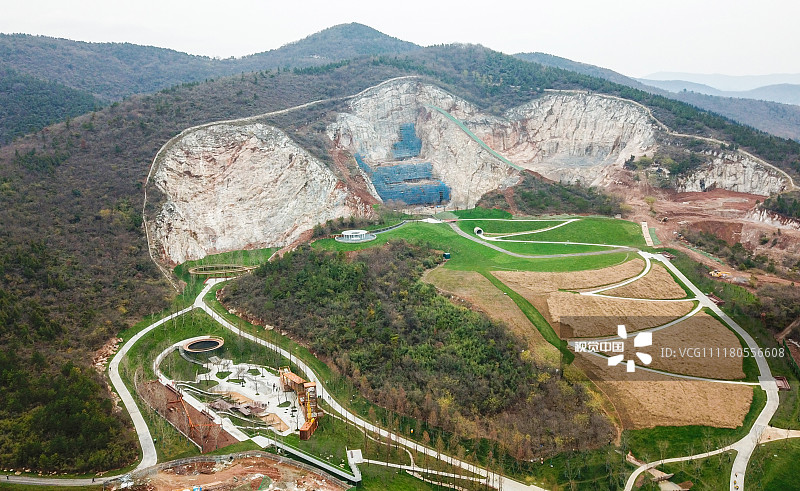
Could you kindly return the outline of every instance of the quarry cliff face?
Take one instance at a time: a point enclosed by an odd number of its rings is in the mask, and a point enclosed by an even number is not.
[[[207,125],[187,131],[164,148],[153,167],[149,188],[154,187],[155,208],[146,221],[153,254],[172,265],[221,251],[288,245],[319,223],[340,217],[371,215],[370,194],[380,202],[378,187],[369,176],[387,175],[376,168],[396,164],[401,157],[406,169],[429,162],[427,174],[412,175],[403,185],[421,186],[418,182],[432,183],[449,193],[448,208],[472,208],[485,193],[517,184],[522,169],[529,169],[555,181],[602,185],[630,157],[654,153],[658,131],[647,110],[638,104],[612,97],[571,91],[549,92],[498,117],[484,113],[472,104],[437,87],[415,79],[405,78],[383,83],[351,98],[325,129],[336,156],[361,154],[366,165],[349,166],[336,159],[339,176],[277,129],[251,119]],[[745,156],[728,152],[708,156],[713,160],[678,181],[680,191],[697,191],[717,187],[741,192],[766,195],[782,191],[787,184],[782,174]],[[415,150],[400,156],[395,150],[403,128],[409,129]],[[398,184],[383,182],[380,189],[397,189]],[[390,170],[401,175],[401,165]]]
[[[619,167],[632,155],[639,157],[656,149],[655,128],[646,109],[634,103],[611,97],[579,92],[549,92],[534,100],[506,112],[503,118],[468,120],[467,124],[489,145],[514,163],[557,181],[574,182],[590,185],[602,185],[611,165]]]
[[[452,120],[436,108],[442,109],[457,119],[463,119],[477,114],[477,110],[470,104],[434,86],[411,80],[405,80],[379,86],[363,93],[349,103],[349,112],[339,114],[336,121],[327,127],[328,137],[340,148],[352,154],[359,154],[372,163],[381,163],[393,160],[392,145],[398,140],[398,130],[402,124],[414,123],[417,136],[423,141],[419,159],[432,164],[434,174],[451,189],[449,205],[453,207],[473,207],[483,194],[491,190],[516,184],[519,179],[518,172],[472,138]]]
[[[502,157],[522,168],[529,169],[557,181],[602,184],[610,166],[621,166],[630,155],[642,155],[655,149],[655,130],[645,109],[633,103],[613,98],[574,92],[550,93],[496,117],[481,112],[471,104],[436,87],[417,81],[403,81],[375,88],[350,102],[350,113],[340,115],[336,122],[328,127],[328,136],[342,148],[352,153],[358,152],[374,162],[391,160],[391,144],[396,140],[399,124],[414,122],[423,146],[420,157],[430,161],[443,181],[452,188],[452,203],[456,206],[472,207],[485,192],[515,183],[517,173]],[[488,146],[491,151],[470,135],[468,131]],[[451,114],[451,119],[436,108]]]
[[[255,123],[243,125],[221,124],[200,129],[184,136],[166,150],[152,176],[152,183],[166,198],[154,220],[148,224],[151,237],[164,260],[175,263],[201,258],[208,254],[238,249],[282,246],[290,243],[318,223],[339,217],[357,216],[369,213],[369,208],[351,194],[326,166],[297,145],[280,130],[263,124]]]
[[[744,156],[737,154],[718,153],[712,156],[711,161],[690,172],[685,176],[678,179],[676,187],[679,192],[697,192],[715,188],[719,188],[737,192],[767,196],[781,192],[787,189],[788,183],[785,175]]]

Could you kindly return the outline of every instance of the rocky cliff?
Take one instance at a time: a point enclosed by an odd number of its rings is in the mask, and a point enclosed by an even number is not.
[[[553,180],[601,185],[609,166],[620,165],[631,155],[640,155],[655,150],[655,129],[646,110],[633,103],[610,97],[571,92],[550,93],[497,117],[483,113],[471,104],[436,87],[419,82],[406,80],[377,88],[352,101],[349,113],[340,115],[336,123],[328,127],[329,137],[349,152],[359,152],[376,163],[390,159],[391,144],[397,139],[398,125],[414,121],[423,143],[423,151],[420,157],[431,161],[444,182],[453,188],[453,203],[457,206],[473,206],[483,193],[512,182],[514,173],[503,158],[521,167],[535,171]],[[481,142],[473,138],[465,129],[471,131]],[[435,108],[448,112],[451,119]],[[499,154],[491,152],[482,142]]]
[[[255,123],[244,125],[220,124],[197,130],[184,136],[165,151],[152,175],[152,185],[165,196],[165,200],[154,220],[148,224],[150,235],[165,261],[176,263],[201,258],[208,254],[247,248],[281,246],[291,242],[318,223],[332,218],[369,214],[369,208],[349,192],[327,167],[297,145],[278,129]]]
[[[359,153],[372,163],[380,163],[392,160],[392,144],[397,141],[400,124],[414,123],[417,134],[422,141],[421,159],[432,163],[434,173],[451,189],[450,205],[462,208],[473,207],[483,194],[494,189],[515,184],[519,180],[518,172],[472,138],[454,121],[434,108],[440,108],[459,120],[474,117],[478,112],[472,105],[434,86],[411,80],[404,80],[382,85],[365,92],[348,103],[350,112],[339,114],[336,121],[327,127],[328,137],[340,148],[350,153]]]
[[[467,123],[473,131],[494,149],[516,164],[558,181],[575,182],[591,185],[602,185],[610,166],[620,166],[632,155],[639,156],[656,150],[655,128],[646,109],[632,102],[606,96],[572,92],[550,92],[526,104],[507,111],[503,118],[469,119]]]
[[[785,175],[739,154],[718,153],[711,156],[711,161],[690,172],[685,176],[678,179],[676,187],[679,192],[697,192],[715,188],[719,188],[737,192],[767,196],[781,192],[787,188],[788,184]]]

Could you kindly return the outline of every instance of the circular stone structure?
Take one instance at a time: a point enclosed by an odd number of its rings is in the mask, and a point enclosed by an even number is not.
[[[342,232],[340,236],[335,237],[335,241],[346,243],[358,243],[367,242],[375,239],[376,235],[369,232],[365,230],[347,230]]]
[[[474,234],[479,236],[483,235],[484,232],[483,231],[480,227],[475,227],[474,230]]]
[[[208,353],[216,350],[220,348],[224,345],[224,339],[217,337],[208,336],[203,338],[191,340],[185,343],[182,347],[185,352],[192,353]]]

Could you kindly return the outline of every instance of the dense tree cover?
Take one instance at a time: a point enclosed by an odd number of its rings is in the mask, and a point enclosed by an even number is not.
[[[349,259],[344,253],[321,252],[306,246],[271,263],[264,264],[252,274],[238,279],[225,287],[220,296],[224,304],[257,319],[263,319],[305,345],[356,383],[364,396],[400,413],[411,415],[470,437],[493,435],[511,450],[511,441],[525,442],[512,450],[522,459],[553,453],[576,445],[582,448],[607,443],[611,429],[607,420],[587,407],[588,397],[581,385],[558,379],[549,368],[535,366],[520,353],[520,343],[502,326],[467,308],[452,304],[428,284],[418,281],[424,269],[439,263],[440,255],[426,248],[397,241],[382,247],[366,250]]]
[[[42,80],[7,69],[0,68],[0,144],[9,143],[14,137],[37,131],[50,124],[61,121],[68,117],[74,117],[91,111],[101,106],[101,102],[90,94],[55,82]]]
[[[2,312],[11,319],[0,333],[0,346],[12,346],[23,361],[46,347],[57,347],[57,355],[45,357],[46,371],[54,375],[70,359],[85,372],[90,351],[99,347],[105,339],[148,313],[165,308],[171,292],[150,260],[141,227],[142,187],[153,157],[163,143],[186,127],[210,121],[254,115],[329,97],[353,94],[389,78],[407,74],[421,74],[489,110],[499,111],[535,97],[543,87],[580,88],[579,82],[570,81],[568,72],[532,65],[476,46],[453,46],[428,48],[409,56],[364,58],[312,73],[269,70],[207,82],[182,84],[149,96],[135,96],[92,113],[76,117],[24,137],[0,149],[0,249],[3,271]],[[558,412],[560,407],[575,407],[576,403],[554,397],[542,399],[550,389],[541,391],[483,423],[493,425],[488,431],[514,431],[522,435],[535,421],[522,416],[533,411],[524,404],[535,404],[536,411]],[[325,122],[311,117],[299,118],[293,113],[290,119],[276,118],[273,122],[281,127],[291,126],[292,134],[315,144],[317,153],[327,148],[317,136]],[[586,206],[594,214],[590,197],[568,194],[546,206]],[[11,410],[0,415],[0,425],[13,420],[33,434],[35,421]],[[456,425],[457,418],[437,409],[436,416],[447,425]],[[515,414],[514,424],[500,425],[500,418]],[[761,141],[767,141],[747,128],[743,132]],[[41,435],[42,449],[49,445],[47,433]],[[694,109],[675,103],[691,117]],[[547,425],[526,432],[537,436]],[[78,406],[66,404],[67,411],[79,410]],[[513,434],[498,437],[511,441]],[[0,49],[0,60],[8,59]]]
[[[138,96],[50,127],[0,148],[0,279],[0,346],[19,353],[18,361],[25,362],[37,351],[53,350],[45,359],[45,372],[55,374],[69,360],[88,374],[91,351],[100,347],[107,339],[144,316],[167,307],[171,292],[149,257],[142,227],[142,186],[155,153],[165,141],[186,127],[214,120],[262,113],[326,97],[355,93],[399,73],[386,67],[366,74],[345,66],[333,72],[316,75],[264,72],[197,84],[185,84],[151,96]],[[0,414],[0,427],[13,420],[17,431],[38,435],[44,453],[48,447],[51,433],[37,433],[28,409],[15,406]],[[116,421],[121,417],[99,404],[97,410]],[[88,387],[101,399],[103,389],[95,384]],[[84,411],[80,406],[64,404],[64,411]],[[71,446],[83,445],[65,434]],[[34,387],[41,381],[37,376],[29,381]],[[35,457],[26,461],[34,469]],[[109,431],[100,434],[110,438]]]
[[[70,471],[87,472],[122,467],[137,457],[139,451],[131,434],[113,414],[111,399],[102,395],[102,386],[90,375],[84,373],[70,362],[66,362],[54,373],[50,371],[44,354],[35,350],[28,359],[23,359],[14,349],[1,349],[0,354],[0,467],[40,469],[46,471]]]
[[[800,203],[798,199],[800,196],[800,192],[794,191],[789,193],[779,194],[774,197],[767,198],[763,203],[763,207],[767,209],[781,214],[788,217],[795,218],[800,218]]]
[[[547,181],[529,172],[525,172],[521,183],[514,187],[511,195],[512,203],[502,192],[496,191],[488,193],[481,198],[477,205],[486,208],[494,208],[508,210],[527,215],[534,215],[552,213],[598,214],[612,216],[622,211],[620,198],[604,193],[596,188],[564,184]]]

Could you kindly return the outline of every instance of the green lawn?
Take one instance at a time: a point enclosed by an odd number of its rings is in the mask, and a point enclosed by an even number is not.
[[[437,224],[414,222],[378,236],[376,240],[360,244],[345,244],[329,239],[320,240],[313,243],[312,247],[329,250],[346,251],[360,250],[381,245],[392,239],[403,239],[413,243],[425,243],[436,249],[451,253],[451,258],[444,267],[459,270],[511,270],[534,271],[572,271],[598,269],[619,264],[633,258],[635,253],[613,253],[600,255],[563,258],[533,259],[516,258],[490,248],[460,236],[452,230],[448,224]]]
[[[587,217],[552,230],[519,237],[523,240],[553,241],[564,242],[580,242],[602,244],[609,244],[642,247],[646,245],[641,230],[641,226],[632,222],[617,219],[593,217]]]
[[[658,467],[658,469],[667,473],[675,473],[671,481],[677,484],[682,482],[691,481],[694,485],[693,489],[702,490],[718,490],[727,489],[735,453],[730,451],[707,458],[670,464]],[[649,481],[639,490],[644,491],[656,491],[660,489],[657,484]]]
[[[563,244],[534,243],[503,241],[493,241],[491,243],[505,250],[519,254],[534,255],[573,254],[591,252],[606,252],[611,253],[609,247],[591,245]]]
[[[662,459],[662,450],[659,446],[668,442],[668,446],[663,450],[663,458],[677,457],[709,451],[731,443],[743,437],[749,430],[758,415],[766,404],[766,393],[758,387],[753,387],[753,401],[750,409],[745,418],[742,426],[734,429],[699,426],[657,427],[638,430],[624,430],[623,435],[623,441],[636,457],[641,460],[650,461]]]
[[[460,229],[472,235],[475,227],[479,227],[483,230],[485,234],[500,234],[526,232],[540,230],[555,226],[566,221],[565,219],[543,219],[540,221],[535,221],[522,219],[516,220],[488,220],[471,219],[467,220],[461,220],[457,223]]]
[[[758,445],[749,462],[746,474],[746,482],[747,488],[758,489],[769,491],[780,491],[798,489],[797,463],[800,459],[800,439],[789,439]]]
[[[489,218],[512,219],[512,214],[504,210],[494,209],[489,209],[478,207],[466,210],[460,210],[452,211],[453,214],[460,218],[466,219],[479,218]]]
[[[796,429],[800,429],[800,403],[798,403],[800,387],[800,383],[796,380],[789,380],[791,387],[790,391],[779,391],[780,404],[769,425],[781,428]]]

